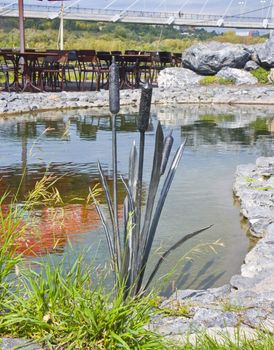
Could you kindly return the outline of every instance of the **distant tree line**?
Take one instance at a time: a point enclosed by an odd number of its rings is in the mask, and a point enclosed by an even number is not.
[[[214,31],[210,32],[202,28],[162,26],[156,25],[142,25],[119,23],[99,22],[72,20],[64,20],[65,32],[65,49],[85,49],[108,50],[120,50],[131,49],[144,50],[181,52],[190,46],[200,41],[211,40],[250,43],[255,43],[266,39],[258,38],[251,38],[245,39],[238,37],[232,32],[222,34],[218,34]],[[53,20],[37,19],[25,19],[26,37],[26,47],[39,49],[56,48],[59,28],[59,18]],[[19,46],[18,18],[6,18],[0,17],[0,47],[14,48]]]

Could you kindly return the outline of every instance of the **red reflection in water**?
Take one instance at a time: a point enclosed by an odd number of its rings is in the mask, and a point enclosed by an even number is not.
[[[32,256],[43,255],[58,250],[62,250],[66,244],[69,236],[76,234],[83,234],[98,227],[100,219],[94,206],[73,204],[60,208],[44,208],[36,211],[27,219],[20,219],[17,223],[16,227],[13,228],[15,234],[24,228],[24,233],[15,242],[17,251],[27,256]],[[7,206],[1,208],[2,212],[3,213],[7,212]]]

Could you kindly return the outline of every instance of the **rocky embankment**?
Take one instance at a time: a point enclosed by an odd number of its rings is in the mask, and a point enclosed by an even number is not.
[[[234,188],[234,193],[240,200],[242,214],[249,220],[252,234],[256,236],[263,237],[247,255],[241,268],[241,274],[232,276],[229,284],[222,287],[205,290],[181,290],[177,292],[168,300],[164,302],[164,306],[175,310],[186,309],[188,314],[180,317],[176,316],[155,319],[151,327],[165,336],[174,340],[183,341],[188,337],[194,341],[198,332],[205,332],[211,336],[218,338],[223,335],[237,338],[237,334],[249,338],[256,337],[257,329],[273,331],[274,327],[274,205],[274,157],[257,159],[256,165],[251,164],[239,166],[236,173]]]
[[[170,76],[170,81],[172,80],[172,87],[168,88],[155,88],[153,92],[152,103],[161,106],[180,104],[211,105],[219,104],[238,105],[258,105],[269,106],[274,105],[274,86],[254,86],[246,85],[241,87],[233,86],[195,86],[195,88],[189,83],[183,88],[178,84],[176,88],[176,80]],[[4,116],[41,111],[46,111],[87,108],[108,108],[108,91],[103,90],[99,92],[71,92],[49,93],[26,93],[22,94],[1,92],[0,96],[0,116]],[[124,108],[131,106],[135,108],[139,105],[141,90],[121,90],[121,106]],[[178,74],[176,74],[178,81],[186,81],[184,74],[185,69],[177,68],[172,68],[178,70]]]

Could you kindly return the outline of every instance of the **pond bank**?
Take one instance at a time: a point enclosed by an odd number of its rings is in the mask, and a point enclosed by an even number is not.
[[[248,105],[260,105],[269,106],[274,105],[274,88],[272,85],[262,86],[252,86],[188,86],[183,89],[170,89],[166,90],[157,88],[154,88],[153,94],[152,103],[158,105],[181,104],[211,104]],[[6,116],[12,114],[28,113],[31,111],[44,111],[83,108],[91,108],[108,107],[108,98],[109,93],[106,89],[98,92],[66,92],[54,93],[50,92],[46,93],[15,93],[1,92],[0,99],[0,116]],[[121,106],[138,106],[140,97],[140,89],[138,90],[121,90]]]
[[[197,332],[205,332],[209,335],[217,338],[222,335],[229,336],[233,339],[239,334],[248,338],[255,337],[258,329],[273,332],[274,326],[274,263],[273,259],[274,253],[274,157],[262,158],[257,159],[256,164],[239,165],[237,169],[234,186],[234,193],[239,199],[241,203],[241,211],[250,224],[252,234],[257,237],[263,237],[247,255],[241,268],[241,274],[233,276],[228,284],[219,288],[214,288],[206,290],[179,290],[168,300],[164,302],[164,306],[172,309],[187,308],[187,315],[180,317],[175,316],[156,319],[151,328],[159,332],[168,338],[178,341],[186,340],[186,334],[190,335],[190,339],[195,340]]]

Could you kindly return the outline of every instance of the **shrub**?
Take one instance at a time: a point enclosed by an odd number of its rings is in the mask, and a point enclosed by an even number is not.
[[[204,85],[204,86],[216,84],[224,85],[228,85],[235,84],[235,80],[231,79],[227,79],[216,76],[206,76],[200,80],[200,85]]]
[[[268,70],[261,67],[258,68],[252,71],[251,72],[252,75],[257,78],[259,83],[264,84],[268,84],[269,82],[268,78],[269,72]]]

